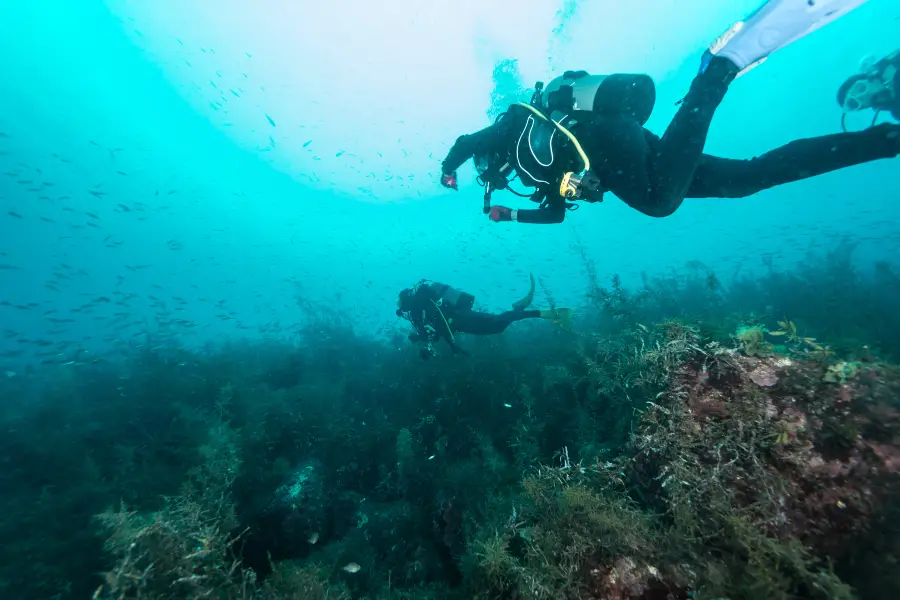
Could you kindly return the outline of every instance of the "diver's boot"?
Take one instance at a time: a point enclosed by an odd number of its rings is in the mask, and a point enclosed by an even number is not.
[[[560,308],[556,309],[546,309],[540,311],[540,318],[550,321],[564,329],[568,330],[572,328],[573,314],[573,310],[568,308]]]
[[[735,24],[714,41],[703,57],[701,72],[705,71],[712,57],[720,56],[729,60],[743,73],[762,63],[769,55],[833,21],[861,5],[868,0],[768,0],[746,19]]]

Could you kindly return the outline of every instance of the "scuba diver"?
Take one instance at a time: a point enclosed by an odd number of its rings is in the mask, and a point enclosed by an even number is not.
[[[535,286],[534,277],[530,276],[530,292],[523,298],[513,304],[513,309],[499,314],[486,313],[473,310],[475,297],[448,285],[423,279],[410,288],[403,289],[399,294],[397,316],[406,319],[413,325],[414,331],[407,338],[413,342],[424,342],[425,346],[420,351],[421,358],[426,359],[437,354],[432,343],[443,339],[456,354],[468,354],[456,344],[455,333],[466,333],[480,335],[501,334],[511,323],[525,319],[539,318],[549,320],[566,329],[571,327],[572,309],[525,310],[532,304]]]
[[[485,186],[484,211],[493,222],[507,221],[546,224],[563,222],[567,210],[578,208],[574,201],[599,202],[608,190],[636,210],[655,218],[672,215],[686,198],[744,198],[766,189],[863,163],[900,155],[900,124],[881,124],[859,132],[848,132],[795,141],[751,160],[721,158],[702,153],[712,119],[732,80],[766,60],[769,55],[856,8],[867,0],[769,0],[745,20],[736,24],[716,40],[704,54],[699,72],[662,138],[642,127],[649,118],[656,100],[654,81],[645,74],[592,75],[584,71],[567,71],[545,87],[538,81],[531,103],[514,103],[494,124],[474,134],[459,136],[442,164],[441,185],[457,191],[457,169],[474,156],[480,185]],[[526,187],[537,188],[533,194],[513,193],[541,204],[538,209],[520,210],[490,205],[493,190],[506,189],[516,176]]]
[[[875,113],[869,126],[874,126],[881,112],[889,112],[895,121],[900,121],[900,49],[879,60],[867,59],[862,62],[859,73],[852,75],[838,89],[837,100],[843,111],[841,123],[843,131],[847,131],[846,118],[849,113],[872,109]]]

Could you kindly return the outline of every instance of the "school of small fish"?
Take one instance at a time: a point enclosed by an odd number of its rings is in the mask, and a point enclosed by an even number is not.
[[[294,335],[295,323],[290,314],[341,303],[366,291],[375,297],[353,302],[358,319],[380,318],[364,311],[379,307],[382,322],[390,320],[398,286],[389,287],[372,274],[375,269],[389,270],[392,266],[373,260],[375,251],[359,241],[372,234],[364,217],[338,225],[319,237],[330,240],[344,234],[338,247],[308,241],[322,225],[307,226],[307,208],[299,203],[296,217],[277,223],[287,239],[267,244],[256,239],[248,243],[216,213],[226,212],[235,220],[250,220],[262,204],[248,189],[233,189],[228,199],[212,198],[160,179],[159,173],[147,173],[138,143],[92,138],[61,140],[59,148],[22,160],[26,139],[10,134],[0,121],[0,372],[10,379],[22,372],[19,364],[33,360],[42,364],[79,365],[123,355],[123,350],[164,347],[169,341],[209,330],[266,337]],[[363,157],[341,148],[334,153],[346,170],[361,174],[366,165],[380,165],[367,174],[372,184],[355,190],[359,195],[372,195],[379,184],[401,185],[411,197],[436,194],[436,183],[413,173],[397,175],[388,168],[392,156],[409,156],[402,137],[383,142],[391,148]],[[248,68],[205,70],[187,56],[216,56],[214,47],[190,48],[183,65],[214,92],[208,108],[226,120],[230,107],[258,88]],[[768,236],[779,253],[761,257],[765,263],[830,248],[835,234],[818,224],[806,225],[798,235],[796,219],[773,215],[753,243],[764,246]],[[268,143],[259,153],[287,143],[317,160],[326,155],[316,147],[321,140],[300,126],[300,138],[283,131],[286,117],[258,105],[255,115]],[[378,246],[390,238],[392,257],[414,256],[427,248],[430,228],[393,230],[390,222],[379,231]],[[277,294],[260,292],[252,299],[222,291],[236,289],[249,272],[269,273],[293,260],[298,275],[281,277]],[[443,273],[450,279],[484,259],[472,229],[452,237],[453,252],[460,262]],[[503,270],[519,281],[526,281],[529,269],[549,273],[560,269],[557,256],[523,258],[513,253],[501,259]],[[857,203],[854,218],[875,224],[857,242],[897,240],[877,204]],[[325,280],[330,273],[323,265],[339,261],[361,277],[328,280],[329,295],[318,302],[297,300],[307,280]],[[738,223],[709,223],[704,235],[726,239],[741,233]],[[171,265],[195,265],[194,273],[209,271],[209,280],[197,278],[186,285]],[[467,289],[479,296],[517,295],[520,289]],[[326,182],[340,173],[319,174],[308,169],[300,175],[311,182]],[[746,257],[737,254],[716,268],[742,270]],[[692,232],[676,232],[665,241],[670,246],[682,244]],[[33,260],[34,249],[45,251],[55,261],[50,265]],[[603,218],[599,210],[578,218]],[[404,285],[430,273],[414,273]],[[246,256],[240,263],[222,256]],[[247,51],[242,60],[253,61],[255,56]],[[893,241],[893,250],[900,255],[900,243]],[[449,282],[466,287],[466,280]]]

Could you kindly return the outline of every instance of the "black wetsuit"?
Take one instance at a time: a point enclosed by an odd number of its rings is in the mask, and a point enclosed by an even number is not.
[[[866,130],[798,140],[750,160],[720,158],[702,153],[712,118],[736,74],[736,68],[726,59],[714,58],[706,71],[695,78],[677,113],[661,138],[644,128],[631,116],[609,114],[595,115],[589,120],[576,123],[570,129],[591,161],[591,168],[604,187],[632,207],[649,216],[664,217],[672,214],[686,198],[732,198],[745,197],[772,187],[878,159],[894,157],[900,153],[900,126],[892,124],[879,125]],[[443,173],[451,173],[474,155],[503,149],[519,172],[515,156],[516,144],[525,128],[529,113],[526,108],[514,105],[497,123],[474,134],[460,136],[442,164]],[[517,221],[527,223],[560,223],[565,217],[566,203],[551,187],[545,207],[532,210],[518,210]],[[566,140],[567,156],[558,158],[557,179],[576,159],[574,148]],[[528,181],[519,171],[520,180]]]
[[[443,337],[452,345],[452,341],[441,335],[445,328],[440,320],[445,318],[452,333],[465,333],[479,335],[491,335],[501,333],[513,322],[529,318],[540,318],[541,310],[516,310],[495,314],[473,311],[474,296],[457,290],[445,284],[433,282],[422,284],[404,303],[403,309],[408,313],[409,319],[415,330],[415,334],[409,338],[414,341],[430,341]]]

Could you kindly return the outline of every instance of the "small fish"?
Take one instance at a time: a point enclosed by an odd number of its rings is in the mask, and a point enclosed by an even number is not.
[[[345,572],[353,574],[359,572],[361,568],[358,564],[354,562],[350,562],[342,568]]]
[[[276,127],[276,124],[272,117],[265,113],[266,118],[272,127]]]
[[[319,534],[318,532],[314,532],[309,536],[307,540],[309,544],[313,545],[316,544],[319,538]]]

